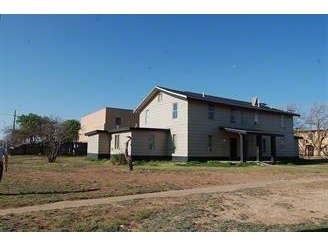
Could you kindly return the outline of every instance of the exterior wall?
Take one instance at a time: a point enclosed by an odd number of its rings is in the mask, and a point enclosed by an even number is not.
[[[208,119],[208,103],[194,100],[189,100],[188,105],[188,130],[189,134],[188,153],[190,157],[202,157],[225,158],[230,157],[230,138],[237,138],[237,155],[240,156],[240,146],[239,135],[235,133],[228,133],[218,129],[221,126],[236,128],[252,129],[267,132],[284,135],[284,138],[276,137],[276,144],[277,156],[296,157],[298,154],[293,134],[293,121],[292,116],[284,115],[284,123],[282,128],[281,123],[281,115],[267,112],[234,108],[235,123],[231,123],[231,111],[232,107],[221,105],[214,105],[215,110],[214,119]],[[249,157],[256,157],[256,135],[252,134],[247,134],[247,138],[248,148],[247,153]],[[271,145],[270,136],[263,136],[262,138],[266,139],[266,150],[263,154],[263,157],[271,157]],[[208,150],[208,135],[212,135],[213,142],[212,151]],[[259,115],[259,124],[254,124],[255,112]]]
[[[326,148],[324,148],[320,151],[318,147],[314,144],[318,139],[318,135],[316,131],[304,130],[299,130],[295,131],[295,136],[301,137],[301,139],[298,139],[299,149],[299,153],[301,157],[312,157],[316,158],[321,157],[327,157],[328,155],[328,136],[323,139],[321,146],[326,146]],[[313,149],[313,151],[311,151],[313,155],[309,155],[309,151],[308,149],[311,145]],[[325,132],[320,132],[322,133],[324,137]]]
[[[97,134],[95,135],[89,136],[88,139],[87,153],[94,154],[98,153],[99,139],[99,135]]]
[[[140,156],[167,157],[169,154],[169,133],[165,132],[157,131],[133,131],[132,136],[133,139],[132,144],[132,156]],[[149,135],[154,133],[155,139],[154,149],[150,150],[149,147]]]
[[[109,149],[109,134],[105,132],[97,134],[88,137],[87,154],[89,157],[94,158],[108,158],[110,154]]]
[[[231,134],[223,131],[219,131],[219,125],[226,125],[230,116],[230,111],[215,106],[214,119],[208,119],[208,104],[203,102],[197,101],[189,100],[188,109],[188,120],[189,124],[188,127],[189,137],[188,152],[190,157],[224,157],[229,158],[230,153],[229,152],[229,141],[231,137],[238,138],[238,134]],[[213,142],[212,151],[208,150],[208,135],[212,135]]]
[[[103,109],[96,111],[85,116],[81,118],[80,125],[81,123],[81,128],[79,132],[79,141],[82,142],[88,142],[88,136],[85,136],[85,133],[90,132],[94,130],[105,130],[106,109],[107,108],[103,108]]]
[[[116,122],[116,118],[121,118],[121,123],[120,127],[134,127],[139,124],[139,116],[136,112],[134,115],[133,110],[119,109],[111,108],[107,108],[106,119],[105,123],[104,124],[106,130],[117,128]]]
[[[110,154],[113,155],[118,155],[123,154],[125,153],[126,143],[128,141],[128,137],[132,137],[132,132],[130,131],[128,132],[126,132],[112,133],[110,139]],[[115,136],[118,135],[119,137],[119,148],[116,148],[115,145]],[[130,156],[131,154],[131,144],[129,144],[128,148],[128,152]]]
[[[89,138],[83,134],[95,130],[108,130],[112,129],[117,128],[116,123],[116,118],[121,118],[121,127],[134,127],[138,124],[139,120],[138,114],[133,114],[133,110],[110,108],[107,107],[94,112],[87,115],[81,118],[81,129],[79,132],[79,142],[87,142]]]
[[[169,155],[176,158],[182,157],[186,158],[188,155],[188,103],[186,99],[182,98],[163,92],[162,93],[162,101],[158,101],[158,93],[155,96],[145,108],[141,111],[139,119],[140,123],[140,127],[153,128],[157,128],[170,129],[171,139],[172,139],[173,134],[176,134],[176,138],[177,140],[175,152],[173,153],[173,148],[170,147]],[[178,117],[174,119],[172,118],[173,103],[178,103]],[[147,109],[149,113],[149,116],[147,122],[145,121]],[[172,145],[172,140],[169,140],[169,145]]]
[[[166,131],[139,130],[133,129],[132,130],[125,132],[111,133],[111,150],[110,152],[111,156],[119,155],[125,153],[126,143],[128,141],[128,137],[132,137],[132,141],[128,147],[128,151],[129,155],[131,155],[133,159],[168,159],[168,137],[169,133]],[[155,139],[155,144],[154,149],[150,150],[149,147],[149,135],[154,133]],[[115,148],[115,136],[119,136],[120,139],[119,144],[119,149]]]
[[[104,154],[109,155],[110,153],[110,143],[109,134],[107,133],[100,133],[99,136],[99,142],[98,153],[100,154]]]

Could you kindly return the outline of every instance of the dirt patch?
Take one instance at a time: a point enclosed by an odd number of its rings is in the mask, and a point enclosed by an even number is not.
[[[47,166],[29,164],[24,166],[12,164],[9,172],[5,174],[0,187],[0,202],[1,210],[0,231],[146,231],[250,231],[283,230],[285,225],[291,226],[302,223],[318,224],[328,220],[328,170],[324,167],[300,167],[274,166],[238,168],[225,168],[179,167],[165,168],[135,167],[133,172],[129,172],[127,166],[115,166],[104,163],[67,164],[66,162]],[[66,193],[62,191],[81,190],[96,187],[94,191],[79,193]],[[32,193],[18,196],[9,196],[5,193],[22,192],[26,191]],[[47,193],[47,191],[61,191],[61,194]],[[40,204],[36,207],[19,207]]]

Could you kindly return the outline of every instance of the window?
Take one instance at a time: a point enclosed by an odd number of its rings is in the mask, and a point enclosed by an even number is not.
[[[178,118],[178,104],[177,103],[173,103],[173,107],[172,116],[173,119]]]
[[[154,150],[155,148],[155,134],[150,134],[148,140],[148,149],[150,150]]]
[[[267,152],[267,148],[266,145],[267,147],[266,143],[266,139],[264,138],[262,139],[263,143],[262,146],[264,154],[265,153]]]
[[[208,135],[208,151],[212,151],[212,145],[213,147],[212,139],[213,141],[212,136],[212,135]]]
[[[309,156],[314,156],[314,147],[311,145],[307,145],[306,148],[306,155]]]
[[[175,153],[175,151],[177,147],[177,136],[178,135],[174,134],[172,136],[172,153]]]
[[[234,109],[231,109],[230,120],[231,123],[236,123],[236,114]]]
[[[259,125],[259,114],[255,112],[254,115],[254,125]]]
[[[163,98],[162,97],[162,93],[160,93],[162,92],[158,93],[157,99],[158,97],[158,102],[162,102]]]
[[[121,118],[115,118],[115,123],[116,127],[120,127],[121,125]]]
[[[149,121],[149,110],[146,110],[145,113],[145,123],[146,125]]]
[[[242,111],[241,114],[241,121],[242,125],[243,125],[247,126],[248,124],[248,116],[246,111]]]
[[[285,142],[283,136],[280,141],[280,149],[283,150],[285,149]]]
[[[213,104],[209,104],[208,107],[208,119],[214,119],[215,109],[214,105]]]
[[[115,140],[114,147],[115,149],[119,149],[120,143],[119,144],[119,139],[120,135],[115,135]]]
[[[284,127],[284,115],[281,115],[280,119],[280,123],[281,127]]]

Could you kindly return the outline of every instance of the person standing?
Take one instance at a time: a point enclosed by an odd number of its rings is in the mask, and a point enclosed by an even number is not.
[[[3,173],[3,169],[5,169],[5,172],[7,172],[8,162],[8,155],[6,149],[4,147],[0,147],[0,181],[1,183]]]

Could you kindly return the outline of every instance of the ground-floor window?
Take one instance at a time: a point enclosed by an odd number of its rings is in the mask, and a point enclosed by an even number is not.
[[[213,139],[212,135],[208,135],[208,151],[212,151],[213,143]]]
[[[307,145],[306,148],[306,152],[307,156],[314,156],[314,147],[311,145]]]
[[[150,150],[154,150],[155,148],[155,134],[150,134],[148,140],[148,149]]]
[[[120,136],[119,135],[115,135],[115,140],[114,147],[115,149],[119,149],[120,144],[119,143],[119,138]]]

